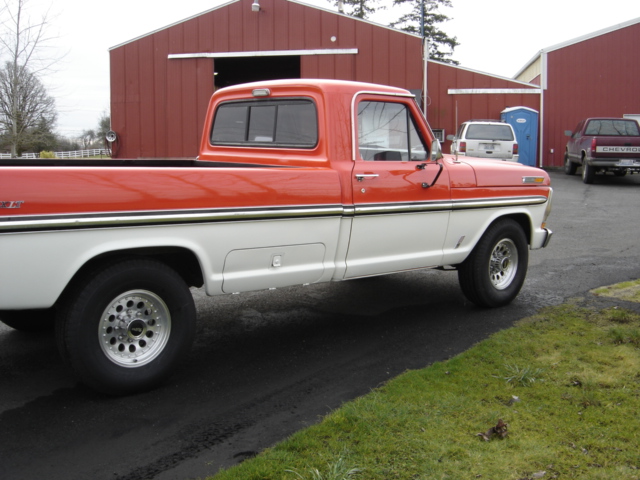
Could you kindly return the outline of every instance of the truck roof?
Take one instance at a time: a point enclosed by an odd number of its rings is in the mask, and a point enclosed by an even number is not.
[[[235,93],[246,92],[258,89],[269,89],[273,91],[290,90],[315,90],[327,92],[338,91],[343,93],[374,92],[407,96],[415,96],[406,89],[369,83],[342,80],[324,79],[313,79],[305,78],[303,79],[291,79],[271,80],[248,83],[226,87],[218,91],[227,93]]]
[[[587,122],[593,120],[614,120],[619,121],[617,120],[624,121],[635,121],[637,120],[631,118],[617,117],[589,117],[584,120]]]

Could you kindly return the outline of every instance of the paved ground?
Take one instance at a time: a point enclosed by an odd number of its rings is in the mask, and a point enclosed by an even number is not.
[[[197,341],[188,361],[167,386],[146,394],[123,398],[103,397],[76,384],[59,360],[51,335],[31,336],[0,326],[0,478],[4,480],[33,479],[64,480],[181,480],[203,477],[245,459],[294,432],[316,422],[321,415],[408,369],[420,368],[459,353],[480,340],[547,305],[584,297],[595,287],[640,278],[640,176],[599,179],[588,187],[578,178],[553,171],[554,209],[549,223],[555,235],[548,249],[531,252],[529,276],[521,294],[511,306],[494,310],[481,310],[464,301],[454,272],[423,271],[357,281],[214,298],[207,298],[195,290],[199,316]]]

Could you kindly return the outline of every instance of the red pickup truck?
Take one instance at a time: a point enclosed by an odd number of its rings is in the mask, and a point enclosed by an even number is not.
[[[570,137],[566,147],[564,161],[564,167],[566,175],[574,175],[578,167],[582,165],[582,179],[585,184],[590,184],[594,182],[595,174],[611,172],[618,176],[623,176],[629,173],[640,173],[640,130],[638,122],[632,119],[616,118],[587,118],[579,123],[573,132],[568,130],[564,134]]]
[[[544,226],[551,207],[552,188],[546,172],[519,164],[442,155],[439,145],[409,91],[380,85],[324,80],[283,80],[235,86],[220,90],[211,98],[197,160],[0,160],[0,319],[9,326],[24,330],[45,328],[54,321],[59,350],[82,382],[107,393],[122,394],[150,389],[162,381],[188,350],[195,331],[195,306],[189,287],[203,287],[208,296],[371,276],[422,268],[456,268],[463,293],[476,305],[495,308],[514,300],[525,280],[529,250],[546,247],[552,233]]]

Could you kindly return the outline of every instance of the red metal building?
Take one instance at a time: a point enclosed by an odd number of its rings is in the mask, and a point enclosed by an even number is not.
[[[208,100],[216,88],[243,82],[279,78],[333,78],[387,84],[412,90],[419,99],[426,83],[428,109],[427,116],[431,126],[442,134],[454,133],[459,123],[472,118],[500,118],[500,112],[507,107],[524,106],[538,110],[540,106],[540,89],[534,85],[432,61],[428,62],[426,77],[420,37],[352,17],[289,0],[237,0],[114,47],[110,51],[111,79],[111,127],[119,136],[113,147],[114,156],[124,158],[196,157]],[[448,152],[448,141],[443,148]]]
[[[627,22],[544,49],[531,59],[515,77],[520,80],[541,86],[542,96],[540,123],[540,160],[544,166],[562,166],[567,139],[563,131],[573,129],[581,119],[596,116],[607,116],[616,117],[631,116],[640,117],[640,28],[640,17]]]

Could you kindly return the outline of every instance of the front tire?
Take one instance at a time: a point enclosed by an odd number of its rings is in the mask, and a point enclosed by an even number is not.
[[[63,356],[69,363],[81,382],[101,392],[117,395],[146,391],[157,386],[165,380],[189,349],[194,338],[196,313],[193,298],[187,285],[176,272],[161,262],[143,258],[129,258],[101,267],[78,280],[66,294],[56,322],[58,344]]]
[[[510,303],[518,294],[524,282],[528,265],[528,243],[522,227],[515,221],[510,219],[503,219],[496,222],[489,227],[469,256],[458,268],[458,276],[461,289],[468,300],[481,307],[498,307]]]
[[[577,169],[577,164],[573,163],[570,159],[568,154],[566,151],[564,161],[564,170],[566,175],[573,175],[576,173]]]

